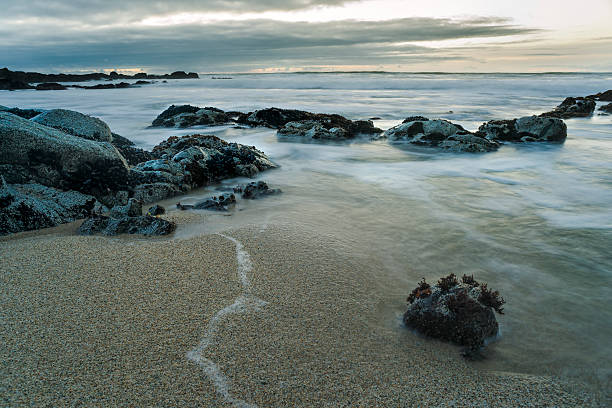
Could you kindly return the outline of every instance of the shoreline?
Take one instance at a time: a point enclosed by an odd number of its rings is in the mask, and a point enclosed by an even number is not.
[[[0,261],[3,288],[2,305],[3,387],[8,403],[82,403],[90,407],[112,404],[229,406],[239,400],[259,406],[327,405],[439,406],[446,403],[504,405],[603,406],[605,401],[580,384],[556,378],[478,369],[458,355],[456,346],[416,336],[380,318],[385,313],[384,296],[389,290],[370,270],[381,267],[379,259],[369,259],[368,265],[328,235],[322,235],[286,223],[247,226],[222,232],[236,242],[217,234],[158,240],[75,236],[57,229],[50,234],[23,233],[0,241],[6,254]],[[200,343],[212,318],[245,293],[238,271],[236,241],[250,258],[252,269],[246,271],[251,287],[249,294],[267,303],[257,311],[227,315],[219,321],[210,346],[201,356],[215,362],[227,380],[228,400],[186,355]],[[181,213],[183,220],[200,217]]]

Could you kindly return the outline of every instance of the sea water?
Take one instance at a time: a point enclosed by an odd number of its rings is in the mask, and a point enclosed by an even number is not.
[[[612,376],[612,115],[566,120],[569,136],[564,144],[503,145],[497,152],[481,154],[453,153],[377,141],[342,144],[302,143],[277,139],[273,129],[236,129],[231,126],[189,129],[148,128],[154,118],[171,104],[191,104],[245,112],[272,106],[343,115],[352,119],[374,119],[376,126],[386,129],[413,115],[448,119],[474,131],[484,121],[519,117],[551,110],[567,96],[584,96],[612,88],[612,74],[434,74],[340,73],[332,74],[234,74],[231,80],[216,80],[207,75],[198,80],[171,80],[129,89],[0,92],[0,105],[42,109],[65,108],[96,116],[106,121],[114,132],[129,138],[143,148],[150,148],[173,134],[211,133],[230,141],[256,146],[282,167],[261,174],[259,178],[285,191],[283,195],[251,203],[241,202],[233,217],[221,217],[205,225],[178,226],[177,239],[192,234],[209,233],[233,223],[269,224],[288,223],[332,237],[355,256],[382,261],[385,269],[370,271],[379,278],[384,299],[377,324],[395,324],[405,307],[405,297],[423,276],[432,283],[447,273],[472,275],[499,290],[506,299],[505,315],[499,317],[502,337],[488,346],[486,360],[475,364],[485,369],[568,376],[583,380],[601,389],[609,389]],[[213,192],[215,188],[193,192],[177,199],[189,203]]]

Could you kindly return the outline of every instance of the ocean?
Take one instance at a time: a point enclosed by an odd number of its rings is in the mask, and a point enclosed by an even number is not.
[[[612,368],[612,115],[566,120],[569,136],[564,144],[503,145],[498,151],[484,154],[452,153],[425,148],[364,141],[342,144],[302,143],[277,139],[275,131],[267,128],[239,129],[232,126],[184,129],[148,128],[154,118],[172,103],[211,106],[236,112],[268,107],[292,108],[324,113],[337,113],[352,119],[374,119],[376,126],[386,129],[413,115],[448,119],[472,131],[487,120],[507,119],[550,111],[567,96],[584,96],[612,88],[612,74],[414,74],[392,73],[304,73],[296,74],[239,74],[222,81],[203,74],[199,80],[171,80],[129,89],[0,92],[0,105],[42,109],[65,108],[96,116],[107,122],[113,131],[134,141],[139,147],[150,148],[170,136],[197,133],[214,134],[226,140],[257,146],[281,167],[257,177],[284,191],[280,196],[239,204],[231,217],[214,215],[203,225],[180,225],[173,239],[211,233],[246,224],[285,224],[315,230],[336,240],[344,250],[367,263],[371,258],[382,262],[384,269],[372,270],[386,296],[372,325],[394,325],[400,334],[413,335],[400,323],[407,295],[423,276],[430,282],[450,273],[473,275],[501,292],[506,300],[505,314],[499,317],[501,335],[487,346],[484,360],[471,363],[483,369],[553,375],[579,379],[603,390],[610,387]],[[186,204],[215,193],[215,186],[164,202],[170,206],[178,200]],[[224,182],[232,186],[237,180]]]

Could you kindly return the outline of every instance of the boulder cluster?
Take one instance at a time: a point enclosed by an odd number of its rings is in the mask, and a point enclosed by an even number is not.
[[[407,327],[414,329],[427,336],[455,343],[466,347],[465,355],[471,355],[479,350],[485,344],[485,340],[497,336],[499,328],[494,311],[503,315],[503,305],[505,301],[497,292],[488,288],[487,284],[477,282],[472,276],[464,275],[460,282],[453,273],[440,279],[437,284],[431,286],[423,279],[408,297],[408,308],[404,315],[403,320]]]
[[[142,203],[156,202],[227,178],[242,176],[253,177],[262,171],[277,167],[257,148],[224,141],[215,136],[199,134],[181,137],[172,137],[158,145],[150,152],[137,148],[128,139],[112,133],[108,125],[99,119],[73,111],[59,109],[46,111],[0,107],[0,174],[2,178],[0,206],[0,234],[4,234],[52,226],[82,218],[89,214],[100,214],[112,209],[109,217],[98,215],[94,224],[91,220],[87,231],[109,233],[168,233],[173,230],[162,223],[145,217],[125,223],[122,217],[113,217],[114,208],[127,205],[130,198]]]

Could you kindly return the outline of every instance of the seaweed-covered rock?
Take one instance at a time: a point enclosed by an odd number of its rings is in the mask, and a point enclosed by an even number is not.
[[[431,286],[423,280],[412,292],[408,298],[409,305],[403,319],[405,324],[410,328],[418,330],[422,334],[461,345],[467,346],[468,354],[474,352],[484,345],[485,339],[498,335],[498,325],[494,312],[503,313],[502,306],[505,302],[498,292],[491,291],[486,284],[480,284],[470,276],[464,276],[461,282],[452,274],[440,279],[436,285]]]
[[[34,122],[57,129],[65,133],[91,140],[105,142],[113,142],[112,133],[108,125],[100,119],[74,111],[62,109],[54,109],[42,113],[31,119]]]
[[[612,103],[604,105],[599,108],[599,111],[601,111],[608,114],[612,114]]]
[[[83,222],[79,229],[79,233],[83,235],[92,235],[100,233],[104,235],[137,234],[148,236],[157,235],[167,235],[173,232],[177,226],[174,223],[157,217],[147,216],[126,217],[116,218],[95,215],[97,216],[89,218]]]
[[[0,235],[51,227],[70,222],[89,216],[97,203],[94,197],[74,191],[62,191],[52,188],[36,184],[8,185],[0,175]]]
[[[477,133],[490,140],[496,141],[519,142],[563,142],[567,136],[567,126],[561,119],[537,116],[529,116],[510,120],[496,120],[487,122],[480,126]]]
[[[146,215],[151,216],[156,216],[165,214],[166,211],[164,207],[156,204],[148,209]]]
[[[6,112],[0,112],[0,170],[9,184],[21,184],[33,182],[63,190],[74,190],[100,198],[114,191],[127,190],[128,166],[124,159],[110,143],[97,142],[68,134]]]
[[[587,97],[568,97],[552,111],[541,114],[541,117],[565,119],[570,118],[591,116],[595,110],[596,104],[594,99]]]
[[[329,129],[325,128],[321,123],[307,119],[306,121],[290,122],[284,125],[277,133],[279,137],[295,137],[319,140],[344,140],[349,138],[349,134],[345,129],[337,127],[333,127]]]
[[[381,138],[386,138],[392,142],[408,142],[416,145],[441,148],[452,151],[461,152],[486,152],[495,150],[500,146],[497,142],[486,139],[480,135],[469,132],[460,125],[441,119],[435,119],[431,120],[423,117],[410,117],[416,120],[405,121],[401,124],[385,131]]]
[[[224,124],[230,121],[230,117],[222,110],[212,107],[201,108],[189,105],[183,105],[179,106],[171,105],[153,121],[152,126],[173,127],[177,127],[184,128],[199,125],[215,125]]]
[[[272,189],[263,181],[259,181],[257,182],[252,182],[246,185],[241,185],[237,186],[233,189],[235,193],[240,193],[243,199],[257,199],[266,196],[271,195],[275,195],[283,192],[279,189]]]

